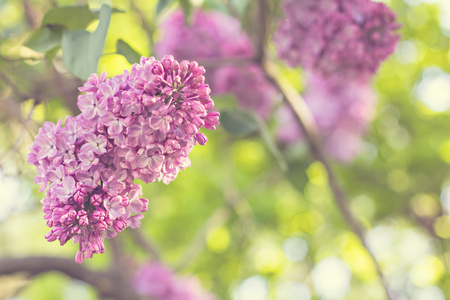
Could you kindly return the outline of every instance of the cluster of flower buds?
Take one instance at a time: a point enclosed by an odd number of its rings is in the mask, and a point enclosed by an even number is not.
[[[166,266],[155,262],[151,262],[141,267],[136,273],[134,277],[133,284],[135,289],[140,295],[148,297],[155,300],[212,300],[216,299],[215,296],[204,291],[197,277],[178,277]]]
[[[179,63],[171,56],[166,56],[160,61],[142,56],[140,64],[134,64],[130,71],[107,80],[105,73],[100,77],[93,73],[80,91],[85,93],[78,97],[78,105],[82,113],[75,117],[67,117],[63,128],[61,118],[57,124],[45,122],[31,147],[27,162],[36,166],[38,173],[34,181],[41,186],[41,193],[49,185],[42,203],[48,226],[53,229],[45,236],[48,241],[59,240],[62,245],[72,238],[80,246],[75,260],[80,263],[98,253],[104,253],[104,238],[112,238],[127,227],[136,228],[140,226],[141,213],[147,210],[149,200],[143,199],[141,186],[133,183],[136,178],[148,183],[158,180],[167,184],[176,178],[179,171],[191,165],[188,156],[194,144],[206,144],[207,137],[199,131],[201,127],[213,130],[219,122],[219,113],[211,110],[214,105],[209,95],[210,89],[204,82],[205,69],[195,62],[183,61]]]

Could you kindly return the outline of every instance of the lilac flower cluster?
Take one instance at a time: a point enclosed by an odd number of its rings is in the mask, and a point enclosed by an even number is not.
[[[27,162],[36,166],[38,173],[34,181],[41,186],[41,193],[49,185],[42,203],[48,226],[53,229],[45,236],[48,241],[59,240],[62,245],[72,238],[80,246],[75,260],[80,263],[98,253],[104,253],[104,238],[112,238],[127,227],[136,228],[140,226],[141,213],[147,211],[148,201],[142,198],[141,186],[133,183],[134,179],[139,179],[147,183],[159,180],[167,184],[175,178],[179,172],[190,165],[188,154],[196,143],[204,145],[208,138],[198,130],[202,127],[213,130],[219,122],[219,113],[211,110],[214,105],[209,95],[210,89],[204,82],[205,69],[195,62],[183,61],[179,63],[171,56],[166,56],[160,61],[142,57],[140,64],[133,64],[131,71],[110,79],[93,74],[80,90],[83,94],[78,97],[78,105],[82,113],[75,117],[67,117],[63,128],[60,120],[56,125],[50,122],[44,123],[31,147]]]
[[[361,145],[361,138],[367,129],[367,126],[372,119],[374,114],[374,108],[376,101],[376,96],[370,85],[365,82],[359,82],[355,81],[349,82],[345,86],[337,82],[331,81],[320,76],[310,76],[308,83],[308,89],[304,95],[304,99],[310,110],[316,122],[317,127],[321,135],[326,151],[335,158],[343,162],[348,162],[354,158],[360,151]],[[301,128],[297,124],[294,113],[289,107],[285,106],[280,109],[278,118],[279,122],[278,135],[279,140],[288,144],[292,144],[302,139],[303,135]]]
[[[212,294],[205,292],[202,288],[198,278],[194,277],[178,277],[168,267],[156,262],[151,262],[141,267],[136,273],[134,277],[133,284],[135,289],[140,295],[150,297],[155,300],[213,300],[216,298]]]
[[[395,21],[395,15],[385,4],[364,0],[284,0],[284,8],[285,18],[281,20],[275,38],[279,56],[292,66],[301,66],[310,71],[316,72],[323,76],[331,76],[337,73],[339,77],[346,76],[351,78],[369,76],[377,70],[380,63],[392,53],[398,40],[398,36],[393,32],[400,27]]]
[[[178,57],[185,59],[196,59],[214,64],[216,66],[210,69],[209,83],[216,95],[229,93],[234,95],[242,109],[249,109],[254,111],[264,118],[268,117],[277,97],[277,90],[265,79],[263,70],[250,60],[255,53],[250,39],[242,30],[238,20],[218,12],[208,12],[199,10],[194,13],[190,25],[186,20],[182,11],[175,12],[168,16],[161,26],[163,38],[155,46],[155,50],[158,55],[165,53],[173,53]],[[243,62],[239,66],[226,63],[233,60],[248,60]]]
[[[155,50],[157,54],[170,53],[182,59],[214,58],[218,59],[223,58],[250,58],[253,54],[253,49],[251,41],[247,35],[242,31],[239,21],[233,18],[219,12],[209,12],[198,10],[193,13],[190,22],[186,22],[184,11],[176,11],[169,15],[161,25],[162,35],[163,39],[158,42],[155,46]]]

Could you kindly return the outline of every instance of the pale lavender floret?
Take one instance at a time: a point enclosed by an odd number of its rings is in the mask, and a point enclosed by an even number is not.
[[[205,291],[201,286],[200,281],[195,276],[185,277],[179,277],[168,267],[156,262],[151,262],[142,266],[135,274],[133,280],[134,289],[141,295],[145,297],[150,297],[155,300],[213,300],[217,298],[214,295]]]
[[[92,152],[81,152],[78,156],[79,161],[81,170],[88,170],[91,166],[95,165],[99,162],[99,158]]]
[[[62,129],[68,144],[73,145],[74,145],[77,139],[78,135],[79,129],[76,125],[76,121],[73,117],[69,116],[67,116],[64,123],[65,127]]]
[[[86,186],[94,188],[97,187],[100,179],[101,173],[104,169],[105,168],[103,164],[102,163],[98,163],[98,164],[93,165],[87,170],[83,170],[83,169],[76,171],[76,177],[78,181],[83,182]]]
[[[106,209],[109,213],[109,217],[112,221],[119,217],[124,215],[126,211],[124,206],[123,208],[122,203],[122,197],[117,195],[116,197],[106,199],[104,203],[104,205]]]
[[[38,174],[40,174],[35,177],[34,181],[36,184],[41,186],[39,190],[39,192],[43,192],[47,187],[48,180],[48,176],[44,167],[42,166],[38,166],[37,169]]]
[[[62,186],[58,186],[54,188],[53,192],[56,197],[58,198],[59,202],[66,204],[68,201],[69,197],[71,197],[74,191],[75,187],[75,181],[73,177],[72,176],[68,176],[66,177],[65,177],[62,183]]]
[[[355,158],[360,152],[362,139],[374,114],[376,100],[376,96],[369,83],[365,81],[359,81],[347,82],[345,86],[338,82],[334,82],[317,75],[310,75],[308,81],[308,88],[304,95],[304,99],[310,110],[313,116],[326,151],[335,158],[343,162],[348,162]],[[278,114],[279,127],[278,132],[278,139],[287,144],[292,144],[298,142],[303,139],[303,134],[292,110],[285,106],[281,108]]]
[[[111,113],[105,113],[101,118],[100,124],[107,127],[107,132],[111,137],[115,137],[119,136],[122,132],[124,127],[123,128],[123,123],[121,119],[116,117]]]
[[[275,37],[275,41],[279,55],[283,59],[291,66],[295,67],[300,66],[308,70],[328,77],[333,76],[352,78],[368,77],[378,69],[379,64],[392,53],[399,38],[394,32],[399,26],[395,21],[395,15],[385,4],[366,0],[284,0],[284,17],[280,22]]]
[[[86,153],[91,151],[98,155],[100,155],[106,152],[107,138],[103,135],[95,135],[91,133],[89,133],[84,135],[84,138],[87,143],[86,143],[81,147],[80,151]]]
[[[48,170],[47,173],[47,178],[50,182],[50,187],[51,187],[55,184],[61,183],[63,182],[66,175],[66,170],[64,166],[60,165],[56,167],[56,168]]]
[[[95,73],[90,75],[88,79],[85,83],[84,86],[79,88],[79,91],[82,92],[96,92],[98,89],[98,85],[102,83],[106,78],[106,74],[107,73],[103,72],[100,77],[96,74]]]
[[[134,64],[131,71],[107,80],[105,73],[100,77],[93,74],[80,90],[87,93],[78,97],[81,114],[75,117],[66,117],[65,127],[61,127],[61,119],[55,124],[48,122],[44,123],[30,149],[27,161],[37,167],[38,175],[35,180],[43,192],[49,184],[42,202],[46,225],[52,228],[44,237],[49,241],[59,240],[61,245],[72,239],[80,245],[75,260],[80,263],[98,253],[105,251],[103,242],[105,238],[112,238],[127,227],[138,228],[144,212],[148,209],[148,200],[142,197],[142,188],[132,182],[138,178],[148,183],[159,179],[167,184],[176,178],[178,172],[190,165],[188,155],[195,143],[204,144],[206,140],[199,131],[202,126],[212,130],[220,122],[218,113],[207,111],[213,108],[213,103],[209,96],[209,87],[204,82],[204,69],[195,62],[183,61],[179,63],[171,56],[166,56],[161,62],[152,58],[142,58],[140,64]],[[188,133],[184,132],[185,127],[192,128]]]
[[[94,93],[86,93],[88,94],[80,95],[78,98],[78,106],[79,108],[82,112],[83,117],[87,119],[92,119],[103,114],[103,109],[99,107],[97,97]]]

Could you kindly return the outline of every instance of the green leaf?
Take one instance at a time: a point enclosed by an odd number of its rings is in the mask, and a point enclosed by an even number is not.
[[[48,60],[51,62],[53,61],[58,53],[58,52],[60,49],[59,45],[58,47],[53,48],[48,51],[46,51],[46,54],[45,54]]]
[[[156,14],[159,14],[162,10],[173,2],[175,1],[173,0],[159,0],[156,7]]]
[[[224,111],[235,110],[239,107],[238,106],[237,100],[234,94],[228,93],[224,93],[226,94],[215,95],[214,98],[215,108],[219,111]]]
[[[127,60],[130,64],[139,63],[141,55],[138,53],[132,48],[124,41],[121,39],[119,39],[116,44],[116,50],[117,54],[123,55]]]
[[[42,27],[50,25],[57,25],[62,26],[66,29],[71,30],[77,30],[84,29],[93,21],[97,18],[95,14],[88,9],[90,8],[86,5],[87,6],[77,6],[57,7],[50,10],[46,13],[43,19],[42,23]]]
[[[98,26],[94,32],[90,33],[84,30],[79,30],[71,31],[67,30],[63,32],[62,43],[63,56],[67,69],[74,75],[84,80],[87,80],[90,74],[96,72],[98,63],[102,54],[111,17],[111,8],[107,5],[102,5],[100,12],[99,22]]]
[[[25,44],[25,46],[38,52],[46,52],[60,45],[63,31],[62,27],[58,26],[54,26],[50,27],[44,27],[37,30],[32,34]]]
[[[111,12],[112,14],[117,13],[125,13],[125,11],[117,8],[111,8],[112,10]],[[96,17],[97,18],[99,17],[100,9],[91,9],[91,11]]]
[[[220,117],[220,121],[224,129],[231,134],[236,136],[243,137],[247,136],[258,131],[258,124],[254,117],[251,113],[247,111],[237,110],[229,110],[227,111],[222,111]]]
[[[259,133],[265,142],[268,148],[276,160],[280,168],[283,172],[287,172],[288,166],[281,152],[278,148],[276,143],[271,136],[267,127],[265,124],[257,115],[250,111],[245,111],[234,109],[236,110],[228,110],[221,112],[220,119],[221,124],[226,131],[235,136],[241,137],[245,137],[251,134]]]

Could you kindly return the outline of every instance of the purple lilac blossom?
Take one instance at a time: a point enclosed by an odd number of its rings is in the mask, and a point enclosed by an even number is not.
[[[186,277],[179,277],[175,275],[171,269],[164,265],[154,262],[150,262],[141,267],[135,274],[133,282],[133,286],[138,293],[143,296],[150,297],[155,300],[212,300],[216,299],[213,295],[204,291],[198,279],[194,276]]]
[[[104,238],[112,238],[127,227],[136,228],[140,226],[141,213],[147,210],[149,200],[142,198],[142,187],[132,182],[137,178],[147,183],[158,180],[167,184],[177,176],[178,172],[190,165],[188,155],[194,145],[206,143],[207,137],[199,131],[201,127],[213,130],[218,123],[219,113],[210,110],[215,106],[209,96],[210,90],[204,80],[205,69],[195,62],[183,61],[179,63],[171,56],[166,56],[160,61],[142,56],[140,64],[134,64],[130,71],[107,80],[105,73],[100,77],[94,73],[79,90],[84,93],[77,98],[81,114],[75,117],[67,116],[64,128],[61,119],[55,124],[46,121],[40,129],[27,159],[29,163],[36,166],[38,173],[34,181],[41,186],[40,191],[47,189],[42,204],[48,226],[53,229],[45,236],[48,241],[59,240],[62,246],[71,238],[80,245],[75,262],[82,263],[86,257],[90,258],[96,253],[104,253]]]
[[[275,41],[280,57],[293,67],[300,66],[310,71],[329,77],[335,75],[341,77],[355,78],[368,77],[378,69],[380,63],[388,57],[393,51],[399,38],[394,32],[400,26],[395,22],[396,16],[386,4],[365,0],[284,0],[284,12],[285,16],[280,22],[275,37]]]
[[[242,29],[239,21],[222,13],[197,10],[192,16],[191,25],[186,21],[183,11],[177,11],[168,16],[161,26],[162,32],[162,39],[155,44],[155,52],[159,55],[166,53],[172,53],[176,56],[185,59],[197,59],[201,61],[211,62],[218,67],[209,68],[209,82],[215,95],[232,94],[236,97],[240,108],[254,111],[260,116],[264,118],[268,117],[274,105],[278,95],[276,89],[267,81],[261,68],[251,60],[255,53],[250,39]],[[249,60],[238,65],[227,65],[226,60]]]
[[[241,29],[240,21],[219,12],[197,10],[192,16],[191,23],[186,22],[184,11],[175,11],[161,24],[162,38],[155,46],[155,52],[159,55],[166,53],[171,53],[176,57],[183,59],[208,59],[235,58],[251,58],[254,53],[253,47],[250,39]]]
[[[348,162],[355,158],[359,153],[361,149],[361,141],[374,114],[376,100],[376,96],[369,84],[365,81],[355,81],[349,82],[345,85],[339,82],[335,82],[316,75],[310,75],[308,88],[304,95],[304,99],[310,110],[314,118],[324,146],[328,154],[340,161],[344,162]],[[278,131],[278,139],[285,144],[292,144],[300,141],[303,137],[302,130],[298,124],[293,111],[287,105],[280,108],[278,115],[279,126]]]

